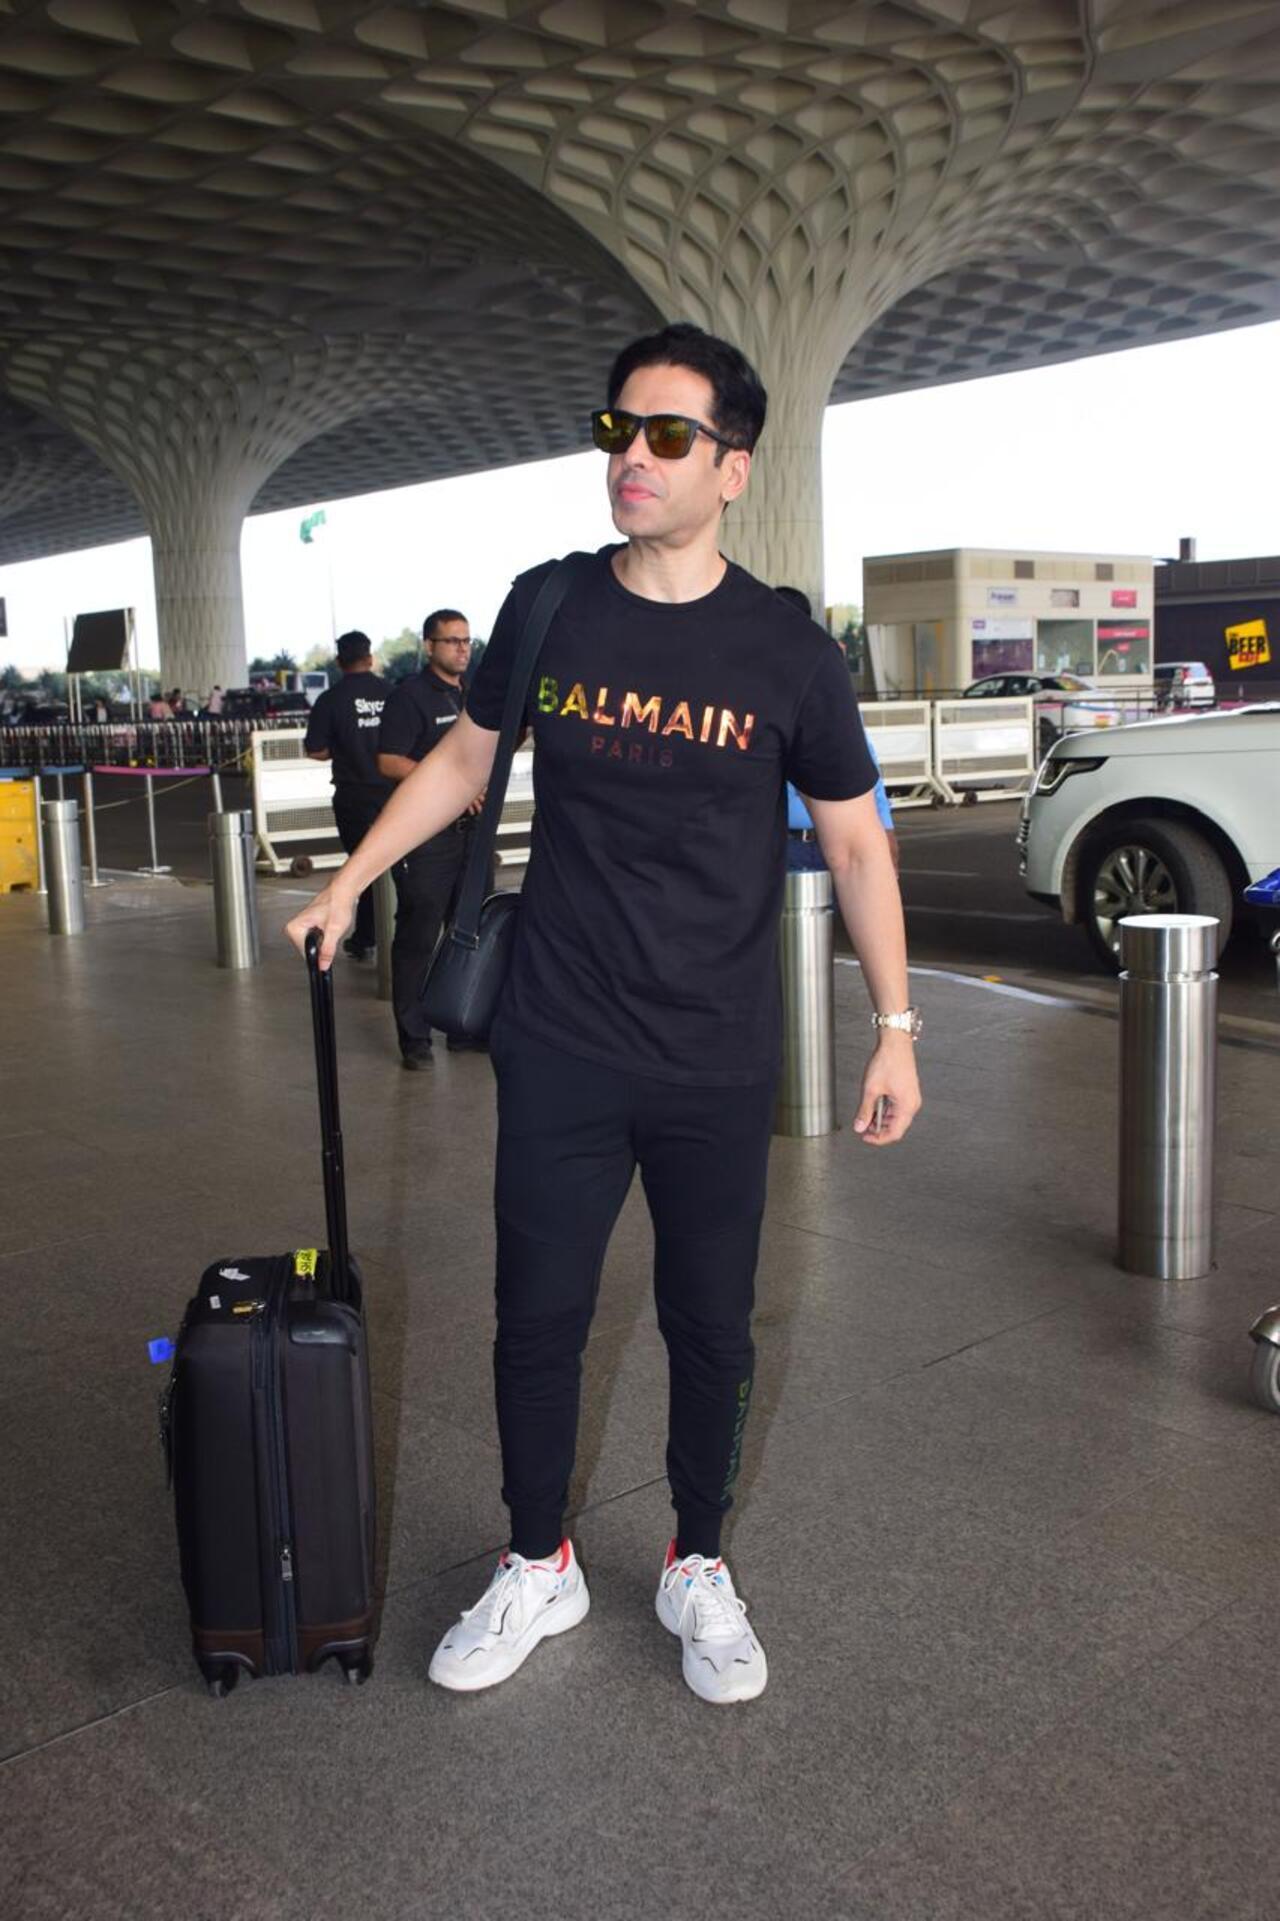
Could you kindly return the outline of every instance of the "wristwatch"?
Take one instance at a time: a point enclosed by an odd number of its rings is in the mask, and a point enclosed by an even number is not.
[[[923,1031],[923,1022],[919,1010],[914,1007],[909,1007],[900,1013],[887,1014],[873,1013],[871,1017],[872,1026],[876,1031],[885,1029],[906,1032],[914,1042],[919,1040]]]

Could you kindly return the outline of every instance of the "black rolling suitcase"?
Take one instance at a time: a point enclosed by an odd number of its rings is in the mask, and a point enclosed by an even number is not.
[[[375,1501],[368,1363],[359,1274],[348,1248],[331,977],[317,967],[319,936],[310,936],[307,949],[319,1090],[328,1249],[223,1260],[207,1268],[182,1322],[161,1413],[174,1494],[181,1569],[191,1616],[194,1654],[213,1694],[225,1694],[244,1671],[253,1676],[311,1671],[335,1657],[351,1682],[364,1681],[372,1670]]]

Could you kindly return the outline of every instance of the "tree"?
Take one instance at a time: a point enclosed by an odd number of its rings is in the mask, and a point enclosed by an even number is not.
[[[17,667],[11,663],[0,670],[0,689],[11,691],[17,690],[26,685],[25,678]]]
[[[387,680],[394,683],[404,680],[417,671],[421,662],[420,648],[416,647],[388,654],[384,648],[380,671]]]
[[[406,625],[396,636],[387,636],[375,651],[375,665],[385,673],[387,663],[393,658],[407,651],[412,651],[416,656],[421,645],[419,631]]]
[[[325,670],[329,686],[335,686],[341,679],[341,670],[337,662],[332,643],[321,643],[312,647],[304,657],[301,664],[303,669],[309,671]]]
[[[287,652],[283,651],[271,658],[257,657],[249,663],[248,672],[250,680],[263,676],[273,679],[278,671],[294,671],[298,667],[295,658]]]

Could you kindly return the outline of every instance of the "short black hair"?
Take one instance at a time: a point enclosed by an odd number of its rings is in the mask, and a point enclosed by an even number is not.
[[[607,406],[615,407],[621,391],[633,372],[643,367],[668,365],[687,369],[705,378],[713,389],[712,424],[735,448],[753,450],[763,429],[767,410],[767,393],[752,365],[736,346],[691,324],[680,322],[633,341],[617,355],[610,372],[607,390]],[[717,462],[724,451],[717,448]]]
[[[351,630],[339,636],[335,644],[337,657],[340,664],[347,665],[371,656],[373,651],[373,645],[368,636],[359,630]]]
[[[808,595],[800,588],[789,585],[779,585],[774,590],[777,596],[796,608],[808,617],[812,617],[812,604]]]
[[[458,610],[450,608],[439,608],[428,615],[424,620],[422,630],[422,638],[424,643],[434,638],[439,625],[451,621],[466,621],[467,617]]]

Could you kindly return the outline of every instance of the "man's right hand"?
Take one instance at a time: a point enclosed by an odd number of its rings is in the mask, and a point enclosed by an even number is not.
[[[332,964],[340,941],[352,926],[358,897],[343,885],[339,874],[305,907],[287,923],[285,933],[301,954],[305,954],[306,935],[313,929],[318,929],[322,936],[319,964],[321,971],[328,971]]]

